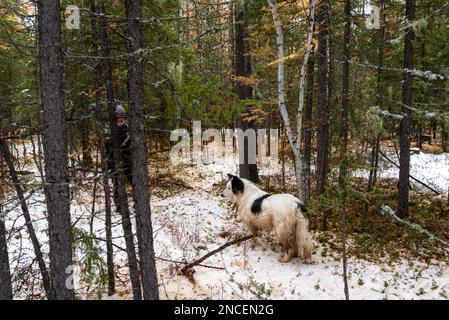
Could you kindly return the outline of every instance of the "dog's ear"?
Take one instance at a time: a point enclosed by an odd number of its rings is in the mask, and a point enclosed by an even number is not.
[[[239,192],[243,193],[244,189],[244,184],[242,180],[238,177],[237,176],[233,176],[232,178],[232,182],[231,184],[232,188],[232,192],[235,194],[239,193]]]
[[[235,176],[233,175],[228,173],[227,175],[228,175],[229,180],[230,180]]]

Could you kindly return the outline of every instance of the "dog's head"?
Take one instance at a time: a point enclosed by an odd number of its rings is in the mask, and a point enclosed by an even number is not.
[[[245,186],[243,180],[236,176],[231,174],[228,174],[229,181],[228,182],[226,188],[221,194],[221,196],[230,199],[232,203],[235,203],[238,199],[243,194]]]

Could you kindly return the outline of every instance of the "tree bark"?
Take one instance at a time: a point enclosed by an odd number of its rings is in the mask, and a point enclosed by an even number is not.
[[[313,110],[314,88],[314,68],[315,70],[314,55],[312,51],[308,62],[307,75],[306,102],[304,116],[305,131],[304,136],[304,156],[303,179],[305,180],[304,187],[305,188],[304,192],[305,198],[304,197],[305,205],[310,197],[311,189],[311,168],[312,148],[313,126]]]
[[[318,34],[317,65],[318,70],[317,73],[318,86],[317,107],[317,180],[316,191],[317,195],[324,193],[329,169],[329,146],[330,140],[329,113],[329,95],[328,91],[329,85],[329,71],[328,56],[329,52],[328,48],[329,40],[329,31],[328,10],[329,10],[327,1],[321,1],[317,7],[317,22],[319,30]]]
[[[409,72],[405,72],[403,77],[402,100],[402,109],[403,117],[400,124],[400,166],[398,190],[398,200],[397,215],[401,218],[405,218],[409,216],[409,185],[410,163],[410,137],[411,115],[412,97],[412,76]],[[410,26],[405,29],[404,46],[404,68],[409,70],[413,68],[413,44],[414,34],[413,27]],[[411,24],[415,18],[415,0],[406,0],[406,14],[407,24]]]
[[[115,166],[113,174],[113,181],[117,196],[114,198],[116,202],[116,206],[121,215],[128,259],[133,296],[135,300],[142,300],[142,295],[140,277],[137,260],[136,251],[134,243],[133,233],[127,196],[125,188],[126,184],[126,178],[121,168],[123,161],[119,146],[118,129],[116,122],[115,111],[115,102],[112,75],[112,67],[110,57],[110,51],[107,30],[107,23],[105,15],[104,0],[98,0],[100,17],[99,21],[100,39],[103,57],[103,67],[106,86],[107,101],[109,120],[112,136],[113,159]]]
[[[247,3],[242,4],[236,4],[235,13],[235,32],[234,30],[235,42],[234,46],[235,52],[235,68],[234,72],[236,77],[235,84],[235,92],[239,100],[245,101],[253,98],[253,91],[251,85],[247,84],[242,78],[247,78],[251,76],[251,58],[249,54],[249,44],[247,30],[248,29],[246,19],[247,7]],[[239,148],[244,148],[244,162],[239,164],[239,169],[240,177],[248,179],[254,182],[258,182],[258,173],[256,164],[249,164],[248,157],[249,148],[247,139],[244,139],[244,146],[239,146]],[[243,130],[243,132],[248,129],[255,129],[254,121],[249,121],[242,116],[237,121],[237,127]],[[251,106],[246,103],[244,113],[247,114],[251,111]]]
[[[144,134],[143,130],[144,126],[144,99],[143,76],[142,64],[140,59],[139,52],[142,48],[142,39],[141,28],[139,20],[142,12],[142,4],[141,0],[128,0],[126,8],[128,23],[128,89],[130,121],[131,144],[133,187],[133,196],[135,204],[137,232],[143,292],[143,296],[145,300],[158,300],[159,296],[157,279],[157,275],[153,242],[153,232],[151,218],[150,195],[148,173],[148,161],[147,157],[148,153]]]
[[[39,0],[38,5],[39,45],[39,57],[41,98],[43,106],[43,145],[45,161],[45,193],[47,205],[49,228],[50,266],[51,281],[55,294],[55,299],[62,300],[74,299],[74,292],[72,287],[65,284],[69,276],[66,272],[67,268],[72,266],[72,240],[71,231],[67,151],[66,140],[66,127],[64,109],[63,74],[63,61],[61,47],[61,24],[60,17],[61,9],[59,0]]]

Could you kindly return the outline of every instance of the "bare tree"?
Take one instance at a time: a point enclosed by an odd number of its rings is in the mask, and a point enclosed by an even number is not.
[[[73,288],[66,285],[68,267],[72,266],[72,241],[71,230],[67,151],[66,140],[66,126],[64,108],[63,73],[63,62],[61,46],[60,0],[39,0],[38,5],[39,45],[39,57],[41,98],[43,106],[43,146],[45,161],[45,183],[44,188],[47,204],[49,228],[50,263],[50,272],[52,285],[55,293],[55,299],[66,300],[75,298]]]
[[[143,296],[145,300],[155,300],[159,299],[157,276],[154,251],[149,188],[147,149],[145,136],[143,131],[144,125],[144,96],[142,63],[138,54],[142,48],[142,39],[141,28],[139,20],[142,13],[142,0],[128,0],[126,3],[126,10],[128,25],[127,36],[128,34],[128,88],[131,142],[133,197],[135,203],[137,232],[141,275],[143,291]]]
[[[39,241],[33,226],[31,218],[25,198],[25,194],[17,172],[14,166],[13,157],[6,143],[3,139],[0,139],[0,159],[2,158],[5,162],[8,168],[10,177],[16,191],[17,196],[20,202],[21,209],[26,223],[25,224],[27,231],[29,235],[40,271],[44,288],[48,299],[54,299],[55,297],[51,284],[50,276],[46,265]]]

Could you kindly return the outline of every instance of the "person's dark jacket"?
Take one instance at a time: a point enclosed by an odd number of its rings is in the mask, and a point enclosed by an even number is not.
[[[125,175],[130,183],[132,184],[132,168],[131,151],[130,144],[129,129],[128,124],[125,123],[122,127],[118,128],[119,141],[119,145],[123,163],[122,167]],[[112,145],[112,141],[108,140],[106,143],[106,149],[108,157],[108,169],[111,173],[115,171],[114,158]]]

